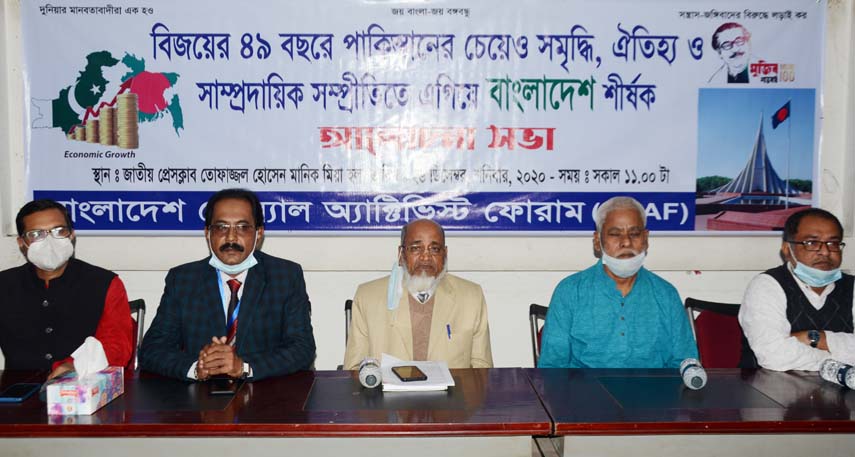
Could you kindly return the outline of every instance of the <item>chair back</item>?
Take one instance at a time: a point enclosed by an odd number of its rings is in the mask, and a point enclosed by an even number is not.
[[[349,333],[351,328],[352,316],[352,299],[347,299],[344,306],[345,324],[345,342],[346,344],[349,338]]]
[[[690,298],[686,298],[685,305],[689,320],[696,339],[698,350],[702,365],[707,368],[738,368],[742,351],[742,341],[743,335],[738,319],[739,304],[712,302]],[[695,317],[696,312],[700,313]]]
[[[345,343],[346,345],[349,338],[349,334],[351,326],[352,316],[352,300],[348,298],[345,302],[344,310],[345,318]],[[343,365],[339,364],[336,368],[338,370],[343,370]]]
[[[535,304],[531,304],[529,308],[529,318],[533,359],[535,368],[537,366],[541,351],[541,343],[543,327],[546,317],[548,307],[542,306]]]
[[[130,312],[132,319],[132,340],[133,344],[131,357],[125,369],[126,371],[133,372],[137,366],[136,360],[143,337],[145,320],[145,312],[146,308],[144,299],[137,299],[129,302]]]

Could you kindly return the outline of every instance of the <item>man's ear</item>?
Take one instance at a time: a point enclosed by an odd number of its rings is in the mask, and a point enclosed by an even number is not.
[[[592,238],[592,245],[595,258],[601,258],[602,254],[602,245],[597,231],[594,231]]]
[[[263,245],[264,239],[264,228],[263,226],[258,228],[258,237],[256,243],[255,249],[259,251],[260,251]]]
[[[781,247],[780,253],[782,260],[786,263],[790,263],[795,257],[791,251],[790,243],[783,241]]]

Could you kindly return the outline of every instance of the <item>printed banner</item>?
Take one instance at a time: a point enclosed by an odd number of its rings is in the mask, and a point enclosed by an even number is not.
[[[593,230],[597,205],[615,195],[633,195],[646,206],[650,229],[664,231],[779,230],[787,215],[814,203],[813,186],[816,178],[825,3],[812,0],[680,1],[581,0],[377,2],[348,0],[223,2],[149,0],[98,5],[22,3],[27,188],[34,198],[53,198],[68,206],[78,230],[130,233],[177,233],[201,228],[204,205],[211,192],[230,187],[250,188],[261,195],[268,232],[360,233],[396,230],[409,220],[433,218],[449,230],[534,233]]]

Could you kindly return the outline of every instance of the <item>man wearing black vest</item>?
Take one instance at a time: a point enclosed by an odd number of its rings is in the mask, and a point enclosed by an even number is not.
[[[27,203],[16,216],[19,249],[28,261],[23,265],[0,272],[0,288],[3,292],[0,300],[0,348],[5,356],[5,370],[50,370],[48,380],[73,369],[72,353],[92,335],[101,345],[109,365],[126,366],[132,354],[132,326],[126,290],[122,282],[115,273],[73,258],[75,237],[72,222],[64,206],[52,200],[38,200]]]
[[[822,209],[812,208],[792,214],[785,223],[781,253],[785,263],[753,278],[746,291],[739,314],[739,320],[745,335],[741,365],[745,367],[757,366],[778,371],[795,370],[817,371],[824,360],[831,358],[851,364],[855,362],[855,336],[853,330],[853,276],[841,273],[840,268],[844,246],[842,225],[834,215]]]

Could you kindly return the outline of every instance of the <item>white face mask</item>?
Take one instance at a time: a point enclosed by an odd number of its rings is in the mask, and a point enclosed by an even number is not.
[[[229,275],[236,275],[253,267],[258,263],[254,255],[255,248],[257,243],[258,232],[256,231],[252,252],[241,262],[239,264],[231,265],[226,264],[218,258],[214,251],[209,238],[209,249],[211,253],[211,257],[209,261],[209,265],[222,272]]]
[[[41,241],[34,242],[27,248],[27,259],[38,268],[45,271],[54,271],[61,267],[70,259],[74,252],[74,247],[70,237],[57,239],[49,235]]]
[[[633,258],[617,258],[608,255],[601,243],[602,262],[608,267],[610,272],[621,278],[628,278],[636,274],[642,268],[646,256],[646,252],[637,253]]]

